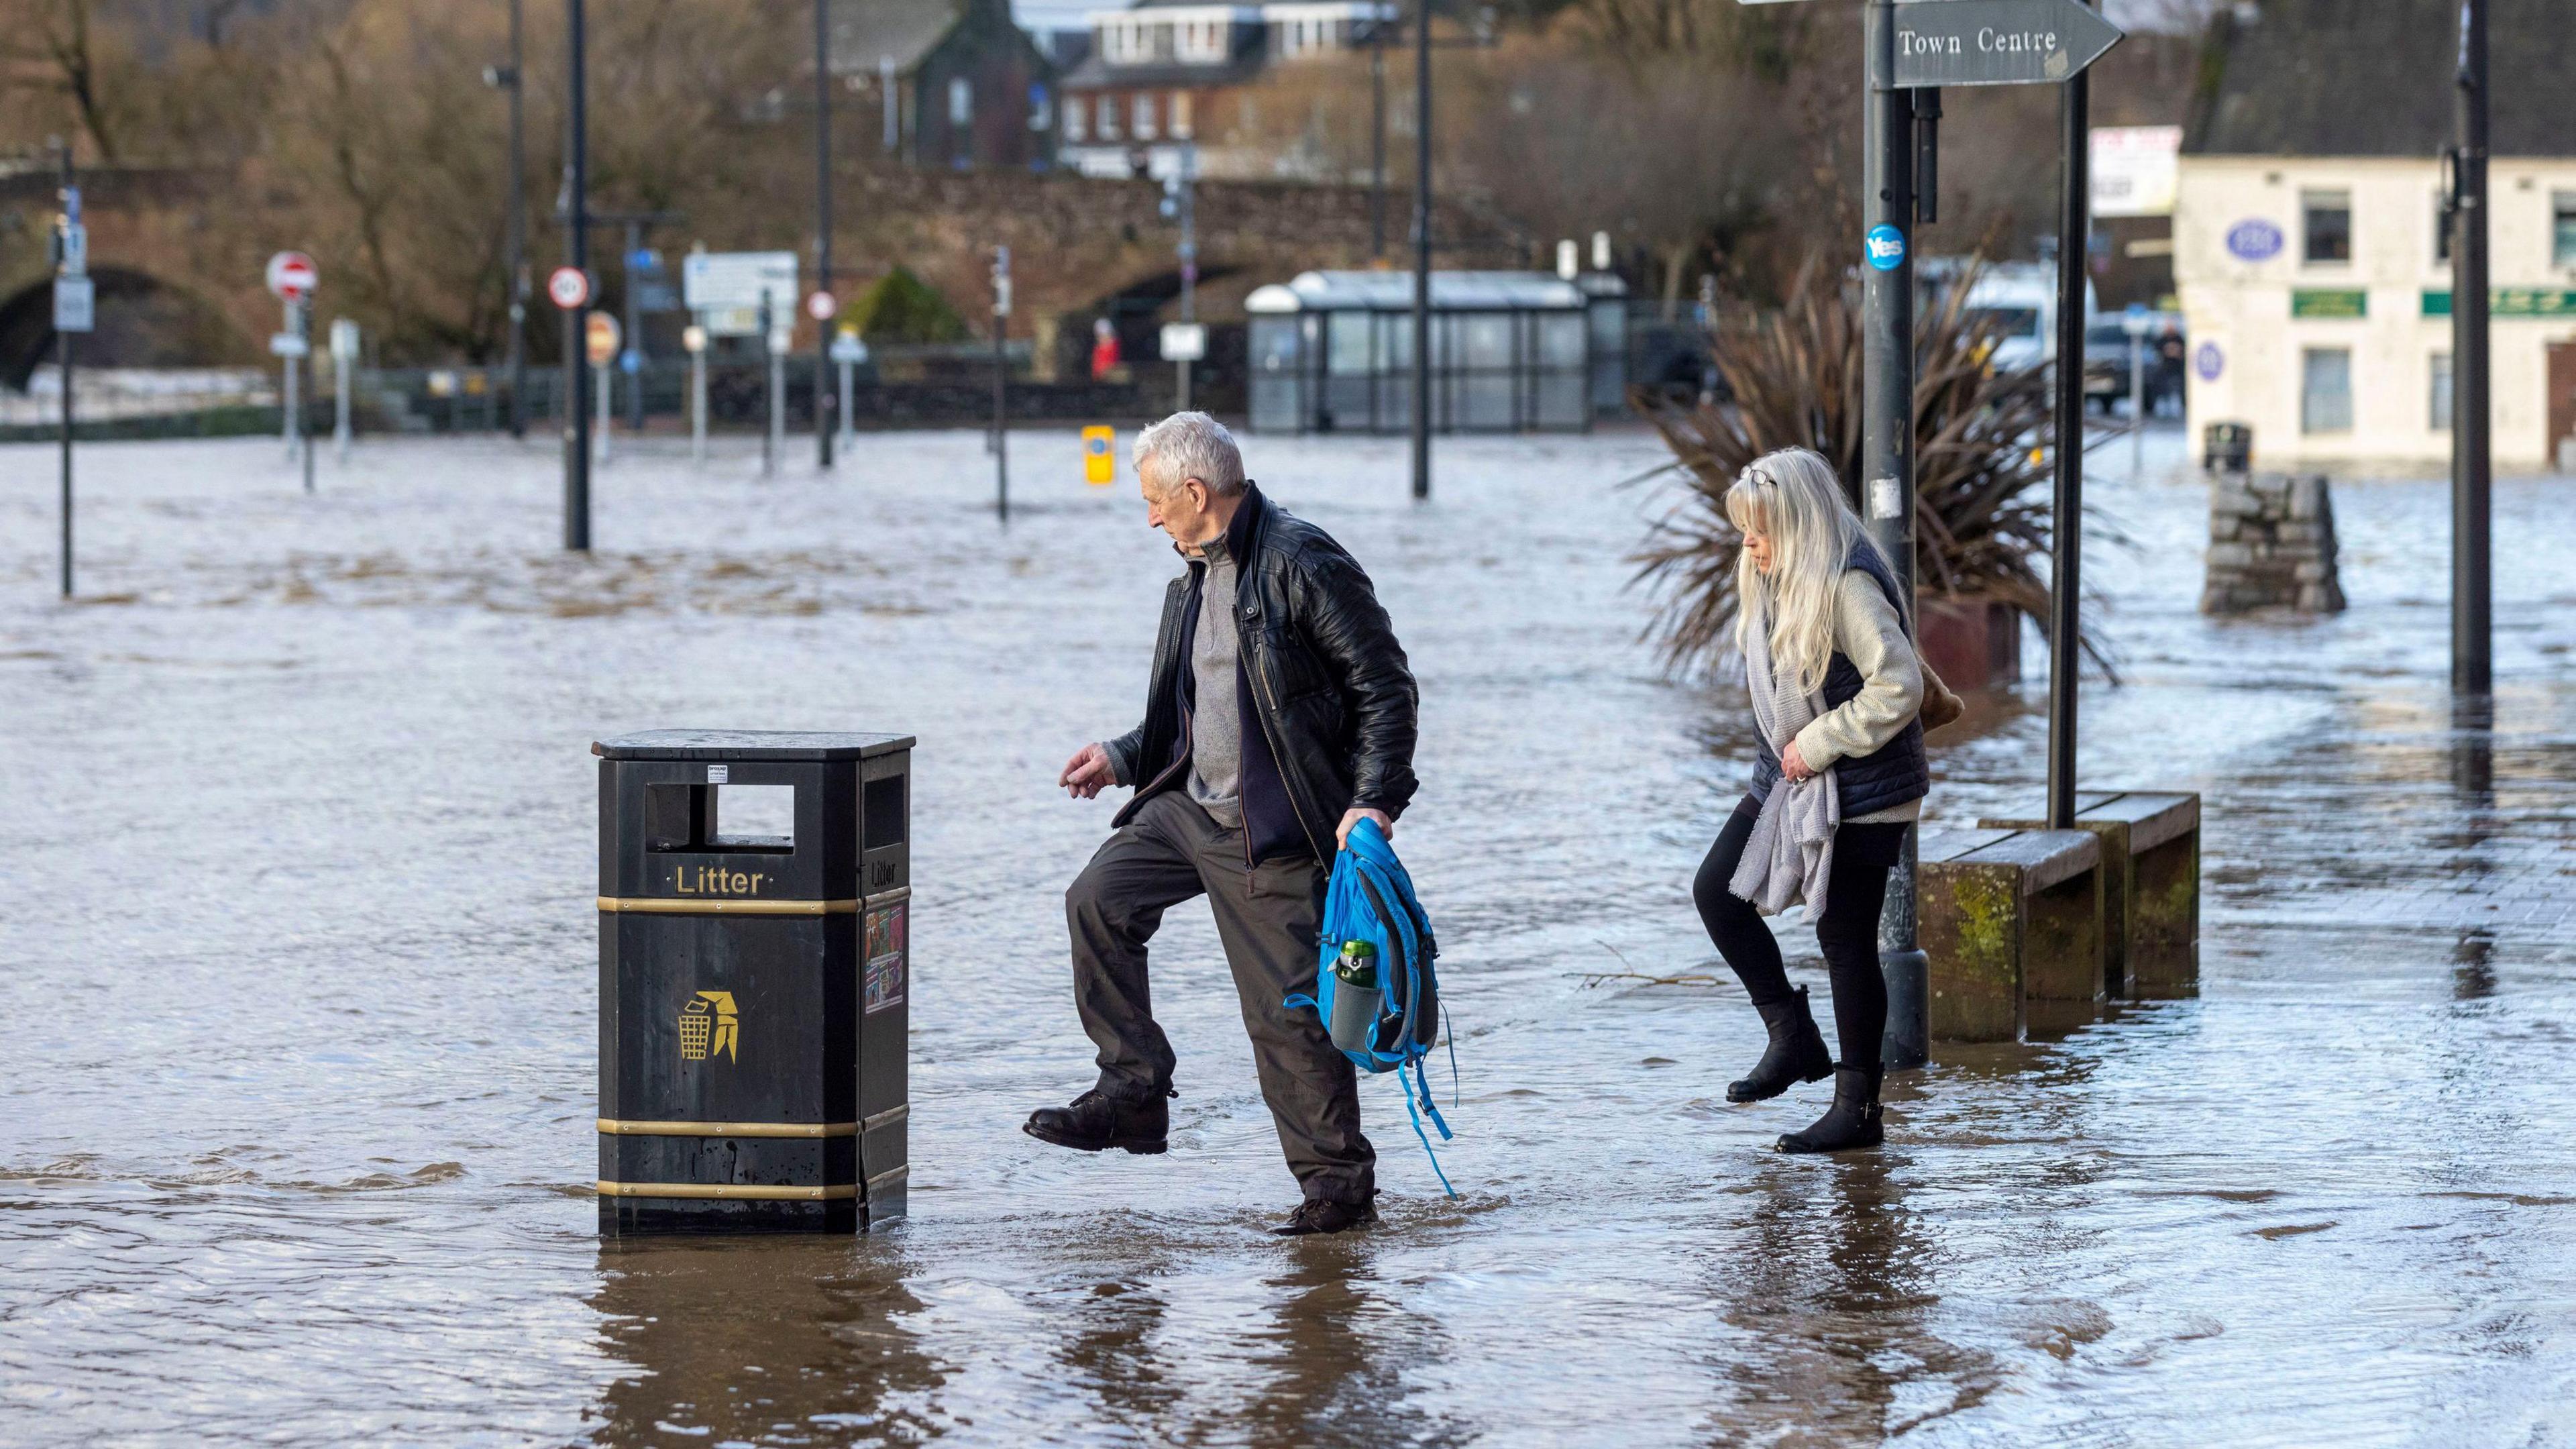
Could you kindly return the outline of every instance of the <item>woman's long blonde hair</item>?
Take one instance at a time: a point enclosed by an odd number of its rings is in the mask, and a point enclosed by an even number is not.
[[[1746,552],[1739,552],[1734,574],[1738,597],[1737,646],[1743,652],[1757,611],[1767,624],[1767,640],[1774,671],[1792,671],[1796,691],[1804,695],[1820,689],[1832,655],[1835,600],[1841,579],[1860,550],[1875,550],[1827,460],[1811,449],[1793,446],[1762,455],[1745,467],[1723,497],[1726,516],[1740,533],[1763,533],[1769,540],[1773,568],[1765,575]],[[1759,600],[1759,610],[1741,606]]]

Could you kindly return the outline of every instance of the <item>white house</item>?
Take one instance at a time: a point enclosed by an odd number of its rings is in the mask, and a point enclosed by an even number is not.
[[[2192,348],[2186,401],[2196,447],[2203,424],[2225,420],[2251,424],[2260,461],[2413,470],[2441,468],[2450,455],[2451,357],[2449,246],[2443,214],[2444,151],[2451,143],[2453,0],[2266,0],[2220,21],[2211,46],[2218,80],[2198,98],[2181,157],[2174,232],[2176,282]],[[2493,444],[2499,469],[2576,471],[2576,114],[2564,90],[2576,67],[2565,0],[2494,0],[2490,21],[2493,80],[2490,247]]]

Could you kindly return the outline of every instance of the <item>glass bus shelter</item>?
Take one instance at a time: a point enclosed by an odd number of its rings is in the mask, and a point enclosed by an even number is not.
[[[1593,295],[1550,273],[1453,270],[1431,274],[1431,420],[1435,431],[1582,431],[1594,416],[1601,352]],[[1250,421],[1255,431],[1405,433],[1411,426],[1413,276],[1395,271],[1322,271],[1258,289],[1249,295]],[[1625,335],[1607,357],[1624,373]]]

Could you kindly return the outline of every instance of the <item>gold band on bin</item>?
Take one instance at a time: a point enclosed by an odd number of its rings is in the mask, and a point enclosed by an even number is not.
[[[726,1184],[642,1183],[597,1180],[596,1187],[602,1197],[714,1200],[806,1201],[854,1199],[860,1194],[856,1183],[819,1186],[789,1186]]]
[[[597,909],[604,913],[706,914],[788,916],[816,916],[857,913],[860,905],[857,899],[811,900],[766,900],[696,897],[622,897],[597,896]]]
[[[823,1123],[732,1122],[628,1120],[598,1117],[596,1130],[605,1135],[776,1138],[831,1138],[856,1136],[861,1126],[855,1122]]]

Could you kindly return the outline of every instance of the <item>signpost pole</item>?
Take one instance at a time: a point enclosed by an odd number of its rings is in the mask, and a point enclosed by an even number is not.
[[[1431,0],[1417,0],[1416,73],[1415,279],[1412,307],[1411,490],[1415,501],[1428,500],[1431,486],[1431,340],[1430,307],[1432,228]]]
[[[596,422],[595,461],[603,467],[610,461],[613,420],[613,393],[612,374],[615,361],[614,357],[595,361],[594,370]]]
[[[644,427],[645,405],[642,377],[643,336],[641,318],[641,287],[638,280],[638,262],[642,254],[643,226],[637,217],[630,215],[626,220],[625,284],[623,346],[618,362],[627,379],[629,428],[639,437]]]
[[[584,403],[587,362],[584,308],[578,305],[563,309],[564,515],[564,547],[571,552],[590,550],[590,414]],[[568,85],[565,205],[567,264],[577,272],[588,271],[586,119],[586,56],[584,0],[567,0]]]
[[[706,339],[702,325],[693,324],[690,330],[693,335],[689,348],[691,363],[691,402],[692,462],[698,464],[704,464],[707,435]]]
[[[1007,362],[1006,341],[1007,321],[1011,307],[1010,255],[1008,246],[997,246],[993,269],[994,296],[993,315],[994,369],[993,426],[992,446],[996,464],[997,517],[1007,524],[1009,513],[1007,462]]]
[[[818,217],[818,291],[830,294],[833,283],[833,225],[830,163],[831,143],[831,94],[830,53],[827,0],[814,0],[816,201]],[[829,350],[834,332],[827,318],[817,322],[813,381],[818,467],[829,472],[834,466],[834,401],[828,387]]]
[[[342,466],[346,465],[352,437],[352,371],[356,356],[355,324],[344,318],[334,320],[331,331],[335,389],[335,422],[334,427],[335,461]]]
[[[1896,28],[1893,0],[1867,0],[1864,16],[1865,74],[1863,332],[1863,507],[1871,540],[1897,576],[1907,632],[1913,634],[1915,557],[1914,320],[1912,233],[1915,224],[1913,95],[1896,85]],[[1914,874],[1916,843],[1910,829],[1882,904],[1879,957],[1890,1003],[1882,1044],[1882,1064],[1895,1070],[1919,1067],[1928,1059],[1927,959],[1917,946]]]
[[[2144,381],[2144,326],[2134,323],[2130,335],[2129,359],[2132,411],[2132,481],[2142,478],[2144,471],[2144,427],[2146,419]]]
[[[2481,697],[2492,691],[2491,550],[2491,439],[2488,160],[2490,109],[2486,0],[2463,0],[2455,82],[2458,143],[2453,159],[2452,319],[2453,379],[2451,674],[2454,693]]]
[[[1196,158],[1195,142],[1191,140],[1182,147],[1179,160],[1180,174],[1177,202],[1181,232],[1179,254],[1181,278],[1180,314],[1183,325],[1195,325],[1195,283],[1197,276],[1194,203]],[[1193,361],[1185,355],[1176,362],[1178,411],[1191,410]]]
[[[294,423],[301,452],[303,491],[309,495],[315,492],[314,467],[314,450],[309,422],[308,404],[302,404],[295,411]],[[292,363],[300,370],[310,367],[311,303],[309,298],[293,304],[294,330],[302,343],[300,354]]]
[[[2061,197],[2058,251],[2059,289],[2055,368],[2055,484],[2052,541],[2047,817],[2050,829],[2075,829],[2078,725],[2078,655],[2084,440],[2083,350],[2086,321],[2084,301],[2090,237],[2089,73],[2079,70],[2064,82],[2061,97]]]
[[[57,327],[58,360],[61,388],[60,431],[60,590],[64,600],[73,597],[73,454],[75,374],[74,339],[70,328]],[[60,289],[64,278],[73,274],[72,228],[82,225],[73,151],[69,139],[58,139],[62,202],[63,258],[57,268],[56,285]]]
[[[295,420],[299,403],[299,376],[297,359],[290,354],[281,356],[282,379],[281,390],[281,439],[285,446],[288,461],[294,461],[297,445]],[[290,299],[282,303],[281,335],[292,334],[296,331],[296,303]]]
[[[774,335],[774,302],[770,292],[764,289],[758,311],[758,326],[762,342],[768,391],[769,424],[763,431],[762,472],[764,477],[775,477],[779,443],[781,400],[779,396],[780,361]]]

